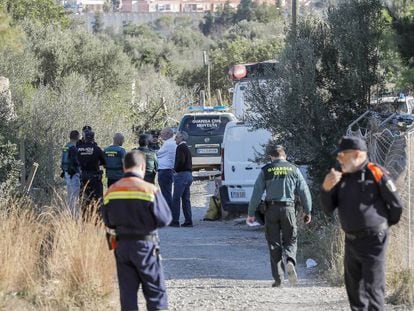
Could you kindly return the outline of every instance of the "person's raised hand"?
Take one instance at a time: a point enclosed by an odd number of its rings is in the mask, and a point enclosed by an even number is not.
[[[328,191],[329,191],[341,180],[342,176],[342,172],[336,171],[336,170],[332,168],[328,174],[326,175],[322,185],[323,190]]]

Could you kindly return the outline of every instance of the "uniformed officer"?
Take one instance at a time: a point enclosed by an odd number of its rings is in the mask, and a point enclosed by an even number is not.
[[[123,178],[111,186],[105,194],[103,212],[103,220],[108,228],[115,231],[116,239],[116,244],[115,254],[120,292],[121,310],[138,310],[137,295],[140,285],[142,285],[143,291],[147,306],[147,310],[164,310],[168,308],[167,295],[164,276],[159,253],[159,242],[157,234],[157,229],[168,225],[171,220],[171,212],[159,189],[143,180],[145,172],[145,156],[141,151],[134,150],[126,154],[124,162],[125,174]]]
[[[123,175],[123,160],[125,156],[126,152],[122,146],[124,142],[124,136],[120,133],[116,133],[113,138],[113,144],[104,149],[105,159],[106,167],[105,165],[106,170],[107,184],[108,188],[114,183],[120,179]]]
[[[65,180],[67,188],[67,203],[72,215],[76,215],[76,204],[79,197],[80,187],[80,168],[77,151],[76,145],[79,140],[79,132],[75,130],[70,132],[69,139],[71,140],[63,147],[62,152],[61,162],[62,176]]]
[[[402,211],[402,206],[396,187],[386,171],[377,165],[368,161],[366,142],[358,137],[343,136],[336,151],[341,171],[333,169],[325,176],[321,191],[321,201],[324,211],[330,214],[337,208],[341,226],[345,233],[345,241],[344,276],[348,297],[352,310],[384,310],[385,270],[384,266],[386,249],[388,238],[387,230],[389,226],[396,224],[400,219]]]
[[[91,126],[87,125],[85,125],[82,129],[82,138],[79,140],[78,141],[76,147],[80,146],[78,145],[85,142],[85,133],[88,132],[92,132],[93,130]],[[95,141],[94,143],[96,144]]]
[[[155,183],[156,171],[157,173],[158,167],[158,161],[157,159],[156,152],[154,151],[149,148],[149,144],[152,138],[152,136],[147,134],[142,134],[139,138],[139,146],[138,150],[144,153],[145,154],[146,162],[146,170],[144,178],[144,180],[153,184]]]
[[[282,258],[283,250],[286,257],[286,268],[291,285],[295,285],[297,281],[297,276],[295,267],[296,263],[297,241],[297,232],[295,202],[295,194],[299,196],[303,206],[304,212],[304,221],[307,225],[311,220],[311,215],[312,203],[309,189],[300,171],[297,167],[286,160],[286,154],[282,145],[268,145],[268,152],[271,159],[271,163],[263,167],[255,183],[253,192],[248,209],[248,216],[246,220],[247,224],[255,222],[255,212],[259,205],[264,192],[266,189],[265,205],[266,203],[265,218],[265,232],[270,254],[272,273],[274,280],[272,287],[277,287],[281,286],[284,279],[285,265]]]
[[[88,204],[102,199],[103,195],[102,172],[99,166],[105,166],[105,160],[103,151],[97,145],[94,141],[94,132],[86,131],[85,134],[85,141],[78,144],[78,154],[81,170],[81,188],[83,199],[83,213],[85,217],[86,208]]]

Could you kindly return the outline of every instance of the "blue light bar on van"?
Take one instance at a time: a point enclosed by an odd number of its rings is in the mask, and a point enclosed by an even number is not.
[[[217,106],[211,107],[193,106],[189,106],[188,109],[188,111],[193,112],[203,112],[220,111],[227,111],[230,109],[226,106]]]

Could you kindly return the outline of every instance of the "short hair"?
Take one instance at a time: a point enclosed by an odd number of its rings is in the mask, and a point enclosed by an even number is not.
[[[113,137],[114,144],[115,143],[122,143],[121,141],[125,140],[124,139],[124,135],[121,133],[115,133]]]
[[[140,147],[147,146],[148,146],[150,138],[150,135],[146,134],[142,134],[139,136],[139,140],[138,142]]]
[[[165,127],[162,131],[167,135],[165,136],[172,137],[174,134],[174,132],[172,128],[170,127]]]
[[[187,141],[189,136],[187,132],[185,131],[180,131],[176,134],[181,134],[182,137],[184,141]]]
[[[124,162],[124,167],[125,169],[129,169],[140,165],[143,163],[145,163],[145,155],[140,151],[136,150],[132,150],[125,155]]]
[[[271,144],[269,145],[268,146],[268,154],[273,157],[277,158],[282,157],[286,157],[286,153],[284,147],[281,145],[275,145]]]
[[[72,140],[78,140],[80,136],[79,132],[76,130],[72,130],[70,133],[69,138]]]

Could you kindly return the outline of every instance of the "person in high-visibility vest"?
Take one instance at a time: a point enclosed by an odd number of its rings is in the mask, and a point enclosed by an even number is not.
[[[155,185],[144,181],[145,169],[145,155],[137,149],[127,153],[124,160],[124,177],[112,185],[105,194],[102,212],[103,219],[108,231],[112,233],[109,238],[110,248],[116,247],[115,255],[120,293],[121,310],[138,310],[137,292],[142,284],[144,296],[146,300],[147,310],[166,310],[168,306],[166,285],[159,250],[159,241],[157,229],[168,225],[172,219],[170,209],[161,192]]]

